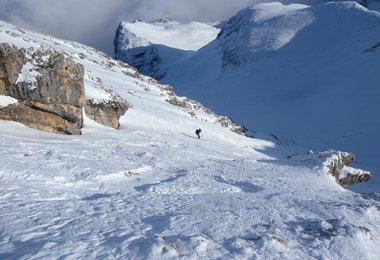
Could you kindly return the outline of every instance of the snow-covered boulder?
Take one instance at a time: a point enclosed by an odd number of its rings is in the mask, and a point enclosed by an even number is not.
[[[18,100],[20,104],[13,104],[0,109],[0,119],[16,121],[37,129],[51,132],[67,134],[81,134],[80,130],[83,124],[83,120],[82,109],[85,103],[85,95],[83,79],[84,71],[83,66],[77,63],[71,58],[57,51],[36,51],[32,48],[27,50],[23,48],[19,49],[8,44],[0,44],[0,93],[4,95],[12,97]]]
[[[361,183],[367,181],[372,177],[372,173],[367,171],[350,167],[351,163],[355,160],[355,156],[351,153],[341,152],[337,152],[336,154],[332,154],[325,162],[324,164],[329,173],[331,173],[335,178],[338,183],[345,188],[355,184]]]
[[[329,150],[321,152],[317,152],[310,150],[304,153],[298,153],[287,156],[287,159],[294,160],[300,163],[308,163],[313,162],[314,165],[319,165],[318,168],[320,168],[322,172],[332,175],[337,183],[346,189],[350,186],[368,181],[372,176],[372,172],[367,171],[351,167],[350,166],[355,160],[355,155],[352,153],[337,151],[333,150]]]

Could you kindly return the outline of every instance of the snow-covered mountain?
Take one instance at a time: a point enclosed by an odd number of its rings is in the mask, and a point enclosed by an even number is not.
[[[163,19],[147,23],[141,21],[127,22],[121,22],[117,29],[114,43],[116,59],[121,60],[128,63],[139,70],[143,74],[151,76],[157,79],[161,79],[165,74],[165,67],[179,59],[186,57],[191,53],[197,50],[216,38],[219,29],[214,27],[213,24],[206,24],[198,22],[192,22],[184,24],[170,19]]]
[[[173,86],[178,93],[200,101],[219,113],[228,115],[236,121],[251,130],[262,132],[270,131],[283,140],[291,139],[298,143],[319,149],[332,147],[355,152],[361,159],[356,162],[362,167],[380,173],[380,140],[378,136],[380,129],[380,94],[378,69],[380,65],[380,13],[369,10],[354,2],[335,2],[310,7],[296,4],[284,5],[277,3],[260,4],[241,11],[224,24],[217,38],[196,52],[167,66],[161,65],[162,82]],[[380,191],[380,174],[375,175],[368,186],[360,191]],[[368,6],[374,9],[378,1],[368,1]],[[166,59],[160,55],[161,61]]]
[[[102,53],[84,45],[30,32],[0,21],[0,41],[25,49],[25,54],[32,50],[56,50],[84,66],[84,84],[86,98],[96,101],[111,100],[116,94],[132,105],[121,118],[119,130],[99,125],[84,115],[82,135],[70,136],[41,132],[14,122],[0,121],[0,259],[187,259],[249,259],[253,258],[276,259],[324,258],[333,259],[376,259],[380,253],[380,199],[378,194],[358,194],[342,188],[328,172],[338,172],[338,179],[360,172],[343,164],[353,157],[344,153],[312,151],[298,146],[283,146],[276,142],[250,138],[238,133],[240,129],[226,118],[218,116],[198,103],[176,95],[169,87],[139,73],[128,65],[114,60]],[[38,76],[26,67],[19,80],[32,81]],[[0,106],[5,107],[19,101],[7,96],[0,96]],[[202,139],[197,139],[194,133],[195,128],[202,128]]]

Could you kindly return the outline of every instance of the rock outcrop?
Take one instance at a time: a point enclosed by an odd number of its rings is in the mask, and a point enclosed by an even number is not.
[[[350,167],[351,163],[355,160],[354,154],[350,153],[331,150],[326,151],[322,152],[315,152],[311,150],[304,153],[298,153],[287,156],[287,159],[291,159],[303,163],[308,163],[313,162],[314,165],[321,165],[323,172],[330,174],[335,178],[335,181],[343,187],[346,188],[352,185],[357,184],[368,181],[372,177],[372,173],[367,171]]]
[[[86,100],[85,111],[86,115],[91,119],[103,125],[111,127],[116,129],[120,127],[119,119],[131,106],[127,102],[123,100],[114,98],[113,100],[96,101],[91,99]]]
[[[367,181],[372,177],[372,173],[367,171],[350,167],[351,163],[355,160],[355,156],[351,153],[338,152],[333,155],[324,163],[327,168],[329,173],[331,173],[335,178],[338,183],[342,186],[346,188],[352,185]]]
[[[76,63],[71,57],[66,57],[61,53],[54,51],[47,51],[43,52],[30,49],[19,49],[8,44],[0,44],[0,94],[10,96],[18,100],[20,104],[14,104],[0,109],[0,119],[11,120],[19,122],[36,129],[57,133],[68,134],[80,134],[83,123],[83,118],[82,109],[85,104],[85,93],[83,79],[84,73],[84,69],[82,65]]]

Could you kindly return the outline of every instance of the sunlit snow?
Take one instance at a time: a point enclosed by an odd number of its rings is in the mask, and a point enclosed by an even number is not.
[[[199,108],[190,112],[182,107],[174,106],[165,101],[169,96],[168,87],[159,84],[153,79],[139,75],[134,69],[84,45],[22,30],[0,21],[0,41],[27,48],[57,49],[85,66],[85,85],[87,98],[101,100],[109,98],[116,93],[133,105],[121,119],[121,128],[117,130],[99,125],[85,116],[83,134],[79,136],[65,136],[36,131],[14,122],[0,121],[0,259],[256,259],[377,259],[380,254],[380,198],[378,194],[361,195],[344,189],[327,172],[319,155],[301,146],[288,146],[266,140],[249,138],[232,132],[218,123],[216,117]],[[194,132],[198,128],[202,129],[202,138],[198,140]],[[1,104],[12,104],[0,95]]]

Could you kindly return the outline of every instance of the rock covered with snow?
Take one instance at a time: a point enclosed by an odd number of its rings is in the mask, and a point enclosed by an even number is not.
[[[83,66],[74,62],[72,58],[67,58],[61,53],[54,51],[41,52],[33,49],[19,49],[8,44],[0,44],[0,50],[1,64],[0,68],[1,81],[0,85],[1,93],[5,95],[10,96],[18,100],[20,104],[0,109],[0,117],[3,119],[16,121],[37,129],[58,133],[73,134],[80,134],[80,130],[83,122],[82,110],[85,100],[85,96],[83,80],[84,71]]]
[[[368,181],[371,177],[373,173],[366,171],[350,167],[351,163],[355,160],[354,154],[350,153],[340,152],[335,153],[337,154],[332,154],[330,158],[327,159],[324,163],[325,167],[327,168],[329,173],[331,173],[339,184],[346,188],[352,185]]]
[[[355,155],[352,153],[331,150],[320,152],[310,150],[303,153],[298,153],[287,156],[287,159],[294,160],[298,162],[311,162],[311,161],[321,169],[321,171],[329,174],[333,177],[338,184],[345,188],[347,188],[355,184],[363,183],[367,181],[371,178],[373,174],[371,172],[351,167],[350,166],[355,160]]]

